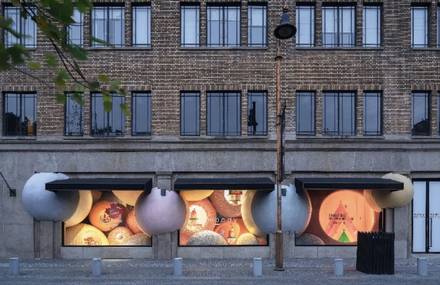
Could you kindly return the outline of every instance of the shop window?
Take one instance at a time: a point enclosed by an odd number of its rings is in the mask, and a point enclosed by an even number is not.
[[[239,136],[241,133],[241,107],[240,92],[209,92],[207,98],[207,135],[212,136]]]
[[[333,47],[355,47],[355,6],[324,6],[323,9],[323,25],[322,30],[323,38],[323,46],[332,48]]]
[[[413,92],[412,97],[412,135],[416,136],[421,135],[429,136],[431,131],[430,123],[430,96],[429,92]]]
[[[125,117],[121,106],[125,101],[123,96],[115,95],[111,95],[111,112],[106,112],[104,108],[104,99],[102,95],[98,93],[94,93],[96,94],[92,94],[92,110],[91,114],[92,128],[92,135],[97,136],[121,136],[124,134],[125,122]]]
[[[355,135],[355,92],[324,92],[324,134],[334,136],[350,136]]]
[[[207,45],[210,47],[236,47],[240,46],[240,6],[217,6],[213,5],[207,7]]]
[[[181,113],[180,124],[181,126],[180,131],[182,136],[196,136],[200,135],[200,92],[181,92]]]
[[[4,127],[3,131],[5,136],[35,136],[37,127],[36,116],[36,93],[4,93],[4,112],[3,117]]]
[[[296,5],[296,25],[297,29],[296,42],[297,47],[314,47],[315,29],[315,7],[312,5]]]
[[[16,44],[24,46],[26,48],[36,48],[37,42],[37,28],[36,24],[31,17],[25,18],[21,16],[19,8],[14,6],[4,6],[4,14],[5,18],[13,20],[12,21],[11,29],[20,34],[21,36],[17,37],[17,36],[5,30],[4,38],[4,42],[6,47],[11,47]],[[31,13],[31,14],[35,13],[36,9],[27,7]]]
[[[379,231],[379,217],[380,213],[375,211],[368,203],[364,196],[364,190],[338,190],[332,191],[318,190],[308,191],[312,204],[312,213],[310,222],[305,231],[296,238],[296,246],[307,245],[313,245],[317,246],[328,245],[356,245],[357,241],[357,232]]]
[[[262,136],[267,135],[267,96],[266,92],[249,92],[248,97],[248,135],[253,136]]]
[[[296,97],[296,117],[297,129],[296,131],[297,135],[315,135],[315,92],[297,92]]]
[[[151,6],[135,5],[132,8],[132,14],[133,20],[132,27],[133,31],[132,34],[133,36],[132,41],[132,45],[136,47],[151,47]]]
[[[181,47],[199,47],[200,41],[200,9],[199,5],[191,4],[193,5],[185,5],[187,4],[181,6]]]
[[[424,48],[428,46],[428,7],[422,6],[415,6],[411,8],[411,46],[414,48]]]
[[[364,95],[364,135],[369,136],[377,136],[382,134],[382,96],[381,92],[365,92]]]
[[[80,102],[82,94],[78,93],[79,94],[68,93],[66,94],[65,113],[65,136],[79,136],[83,135],[83,108]]]
[[[251,215],[251,213],[241,212],[242,206],[246,192],[252,190],[195,190],[186,195],[187,215],[184,225],[179,232],[179,246],[264,246],[268,245],[267,235],[257,237],[245,224],[243,215]]]
[[[248,46],[253,47],[266,47],[267,43],[267,6],[263,5],[257,5],[253,4],[248,6]]]
[[[74,23],[70,24],[67,29],[68,40],[69,44],[77,45],[78,46],[82,47],[84,43],[83,35],[84,25],[84,14],[77,9],[74,9],[72,19],[73,17]]]
[[[365,6],[363,12],[363,47],[379,47],[381,44],[381,6],[375,5]]]
[[[125,247],[130,246],[151,246],[151,237],[143,232],[137,223],[133,205],[126,204],[111,192],[92,191],[90,195],[89,193],[79,193],[86,198],[80,200],[80,204],[72,217],[71,217],[63,223],[63,246],[93,247],[98,246],[109,246],[114,247],[121,246]],[[138,191],[134,191],[128,195],[133,195]]]
[[[148,92],[133,92],[132,97],[132,136],[146,136],[151,135],[151,94]]]
[[[107,47],[105,46],[122,47],[124,44],[124,6],[95,6],[92,10],[92,37],[95,39],[92,39],[92,46],[95,47]]]

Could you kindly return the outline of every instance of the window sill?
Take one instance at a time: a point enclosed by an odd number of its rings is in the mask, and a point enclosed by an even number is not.
[[[37,140],[37,136],[0,136],[0,139],[3,140],[23,140],[27,141],[25,140],[33,141]]]
[[[352,47],[326,47],[318,46],[316,47],[294,47],[294,49],[299,50],[310,50],[323,51],[321,50],[330,51],[382,51],[385,49],[382,47],[358,47],[360,46]]]
[[[210,47],[203,46],[199,47],[179,47],[179,50],[186,51],[225,51],[223,50],[232,51],[244,50],[251,51],[265,51],[269,49],[268,47],[249,47],[245,46],[237,47]]]
[[[411,135],[411,139],[420,140],[421,140],[438,139],[439,137],[440,136],[430,135]]]
[[[63,140],[68,141],[91,141],[89,140],[98,141],[104,141],[115,140],[122,141],[127,140],[134,141],[132,140],[141,141],[148,141],[152,139],[152,137],[150,136],[93,136],[85,135],[83,136],[65,136],[64,135]]]
[[[109,47],[89,47],[83,48],[87,51],[92,51],[90,52],[97,51],[150,51],[153,49],[150,47],[136,47],[129,46],[125,47],[113,47],[115,48]]]
[[[425,47],[421,48],[411,47],[410,50],[413,51],[440,51],[440,47]]]

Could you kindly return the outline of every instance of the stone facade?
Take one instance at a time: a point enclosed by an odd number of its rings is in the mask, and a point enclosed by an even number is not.
[[[152,135],[148,137],[131,137],[131,120],[126,119],[126,136],[117,138],[97,138],[90,136],[90,100],[84,100],[84,137],[64,137],[64,106],[56,102],[54,89],[13,71],[0,73],[0,92],[15,91],[37,91],[37,136],[24,138],[0,136],[0,170],[18,193],[16,198],[9,196],[5,185],[0,182],[0,211],[1,215],[0,258],[15,255],[26,257],[88,257],[98,255],[117,257],[126,256],[128,251],[117,249],[87,249],[61,248],[60,224],[35,223],[22,207],[20,196],[23,185],[34,171],[56,171],[83,177],[152,177],[158,186],[172,188],[175,177],[274,176],[275,162],[275,98],[275,68],[276,41],[272,33],[278,23],[284,0],[251,2],[268,2],[268,48],[247,48],[247,1],[226,0],[209,2],[241,2],[241,47],[228,49],[206,48],[206,1],[200,1],[200,48],[180,48],[180,3],[193,1],[152,1],[152,47],[148,49],[131,47],[131,1],[125,1],[125,34],[126,47],[114,49],[95,49],[90,47],[90,16],[85,17],[85,42],[90,59],[80,64],[86,76],[92,78],[101,72],[119,80],[128,91],[152,91]],[[388,172],[399,172],[414,178],[440,178],[440,147],[438,121],[438,91],[440,87],[440,55],[437,48],[437,1],[418,0],[362,1],[329,0],[324,3],[356,3],[356,48],[323,48],[321,39],[322,1],[300,1],[315,3],[316,48],[296,48],[292,42],[283,42],[282,95],[286,102],[286,180],[291,181],[295,176],[378,177]],[[228,90],[241,92],[241,136],[233,138],[210,137],[206,135],[206,91]],[[351,137],[330,137],[323,135],[322,113],[323,107],[322,92],[327,90],[356,91],[356,135]],[[176,256],[227,257],[249,255],[269,256],[273,254],[273,241],[270,247],[240,250],[229,248],[177,248],[177,233],[153,237],[153,248],[142,251],[131,250],[130,256],[165,258]],[[180,114],[179,97],[182,90],[201,91],[201,137],[180,137]],[[295,90],[310,90],[316,92],[316,137],[303,137],[295,135]],[[267,90],[269,135],[262,137],[248,137],[247,132],[247,92],[254,90]],[[379,48],[362,48],[362,7],[365,2],[381,3],[383,7],[383,45]],[[430,109],[432,137],[411,137],[411,94],[413,90],[430,91],[432,96]],[[383,136],[363,137],[363,92],[367,90],[381,90],[383,94]],[[390,212],[387,227],[396,233],[396,256],[407,257],[411,252],[411,210],[409,206]],[[430,6],[429,48],[414,50],[410,46],[411,32],[410,7],[412,3],[423,3]],[[287,256],[352,256],[355,252],[354,248],[320,247],[295,247],[293,237],[286,238]],[[40,62],[51,45],[38,33],[37,49],[31,51],[32,60]],[[31,71],[42,80],[50,80],[52,74],[50,70]],[[296,1],[289,0],[290,15],[294,21]],[[0,110],[3,115],[3,96],[0,96]]]

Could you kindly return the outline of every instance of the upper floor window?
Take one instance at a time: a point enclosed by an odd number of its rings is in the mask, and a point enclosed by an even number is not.
[[[104,47],[108,45],[116,47],[122,47],[124,44],[124,6],[94,6],[92,10],[92,38],[92,47]],[[99,40],[98,41],[94,40],[95,39]]]
[[[21,35],[18,37],[11,33],[6,31],[4,35],[4,42],[6,47],[10,47],[14,45],[21,45],[27,48],[36,48],[37,33],[37,29],[36,24],[29,16],[25,18],[20,14],[20,10],[18,7],[10,6],[4,6],[4,12],[5,18],[12,20],[11,29]],[[35,9],[28,7],[29,11],[35,11]]]
[[[182,92],[180,99],[180,134],[183,136],[196,136],[200,135],[200,92]]]
[[[209,92],[207,98],[207,135],[212,136],[239,136],[241,133],[241,107],[240,92]]]
[[[36,93],[4,93],[4,109],[3,120],[4,124],[3,128],[3,132],[5,136],[35,136],[36,134],[37,123],[36,120]]]
[[[249,92],[248,97],[248,136],[262,136],[267,135],[267,92]]]
[[[297,135],[315,135],[315,92],[297,92],[296,97],[296,131]]]
[[[324,92],[324,135],[333,135],[348,136],[355,135],[355,92]]]
[[[132,8],[132,22],[133,20],[132,27],[133,31],[132,32],[132,45],[136,47],[151,47],[151,6],[146,6],[134,5]]]
[[[200,43],[200,9],[199,5],[181,5],[181,47],[199,47]]]
[[[151,96],[150,92],[133,92],[132,97],[132,136],[142,136],[151,135],[151,117],[152,119],[151,112]]]
[[[66,94],[65,113],[65,130],[64,132],[66,136],[79,136],[83,135],[83,109],[78,97],[78,95],[81,96],[81,94],[70,93]]]
[[[422,6],[415,6],[411,8],[411,46],[414,48],[423,48],[428,46],[428,7]]]
[[[328,47],[355,47],[355,6],[324,6],[323,9],[323,46]]]
[[[207,34],[207,45],[210,47],[236,47],[240,46],[240,6],[207,6],[207,25],[208,29]]]
[[[363,47],[379,47],[381,44],[381,6],[374,5],[376,6],[365,6],[363,12]]]
[[[67,29],[68,40],[69,44],[77,45],[82,47],[84,43],[83,39],[84,21],[84,17],[83,13],[76,9],[74,9],[73,13],[73,17],[74,23],[70,24]]]
[[[430,92],[413,92],[412,95],[412,135],[423,135],[428,136],[431,134],[430,109]]]
[[[437,10],[437,46],[440,47],[440,7],[438,7]]]
[[[106,112],[104,108],[104,99],[102,94],[96,93],[92,95],[92,101],[91,105],[92,109],[91,115],[92,129],[92,135],[97,136],[121,136],[124,134],[125,124],[125,117],[121,105],[125,103],[124,97],[116,94],[111,95],[111,107],[112,107],[110,112]]]
[[[296,5],[296,25],[297,29],[296,42],[296,46],[301,47],[314,47],[315,29],[315,7],[311,5]]]
[[[369,136],[377,136],[382,134],[382,96],[381,92],[369,92],[364,92],[364,135]]]
[[[267,7],[264,5],[256,5],[252,4],[248,6],[248,46],[253,47],[265,47],[267,44]]]

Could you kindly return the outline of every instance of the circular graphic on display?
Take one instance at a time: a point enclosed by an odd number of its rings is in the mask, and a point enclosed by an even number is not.
[[[215,226],[216,222],[216,212],[214,208],[208,199],[203,199],[205,200],[194,202],[187,202],[187,215],[185,223],[182,229],[183,232],[192,233],[198,232],[204,230],[213,230]]]
[[[227,242],[227,243],[231,245],[236,244],[237,239],[240,235],[242,232],[241,228],[239,223],[235,221],[226,221],[221,223],[215,227],[215,232],[223,236]]]
[[[135,205],[137,200],[139,197],[143,192],[144,191],[120,191],[114,190],[112,191],[115,196],[125,204],[132,206],[134,206]]]
[[[241,208],[243,197],[246,191],[247,190],[225,190],[223,191],[215,191],[209,198],[217,211],[221,215],[225,217],[230,218],[239,217],[241,214]]]
[[[128,240],[133,234],[130,230],[126,227],[119,226],[112,230],[108,235],[108,240],[110,245],[122,245],[126,244]]]
[[[66,229],[65,236],[65,245],[86,246],[102,246],[109,245],[109,242],[105,234],[98,229],[90,225],[82,223]]]
[[[257,237],[250,233],[245,233],[241,235],[237,238],[236,245],[259,245],[259,241],[258,241]]]
[[[322,203],[319,212],[319,223],[325,234],[334,240],[343,243],[352,243],[357,241],[357,231],[365,232],[371,231],[375,224],[375,211],[367,202],[361,192],[350,190],[341,190],[332,193],[325,198]]]
[[[93,191],[95,190],[91,191],[92,192],[93,202],[94,203],[96,203],[102,196],[102,192],[100,191]]]
[[[180,191],[180,194],[182,198],[186,201],[199,201],[209,197],[214,191],[215,190],[183,190],[185,191]]]
[[[322,239],[315,235],[308,233],[303,233],[303,234],[299,236],[296,240],[296,245],[300,246],[305,245],[324,245],[324,241]]]
[[[125,211],[125,207],[119,203],[106,201],[107,200],[101,200],[94,205],[89,215],[89,220],[92,225],[101,230],[105,232],[110,231],[120,225],[122,221]]]
[[[79,201],[76,209],[72,216],[70,217],[66,220],[64,222],[65,227],[70,227],[78,224],[82,222],[87,217],[91,210],[93,203],[93,197],[91,191],[87,190],[83,191],[79,191]]]
[[[144,245],[150,245],[151,243],[151,238],[147,235],[143,233],[139,233],[131,236],[127,239],[125,244],[123,245],[133,245],[137,246]]]
[[[225,240],[223,236],[215,232],[207,230],[205,230],[194,234],[188,241],[188,245],[195,246],[222,246],[227,245],[227,241]]]
[[[140,227],[137,222],[135,214],[135,210],[133,208],[128,214],[126,218],[126,223],[128,227],[134,234],[141,233],[142,233],[142,231]]]
[[[246,228],[249,232],[257,236],[263,236],[264,234],[259,228],[255,222],[253,217],[252,214],[252,202],[257,191],[253,191],[249,190],[244,193],[242,201],[241,210],[241,215]]]

